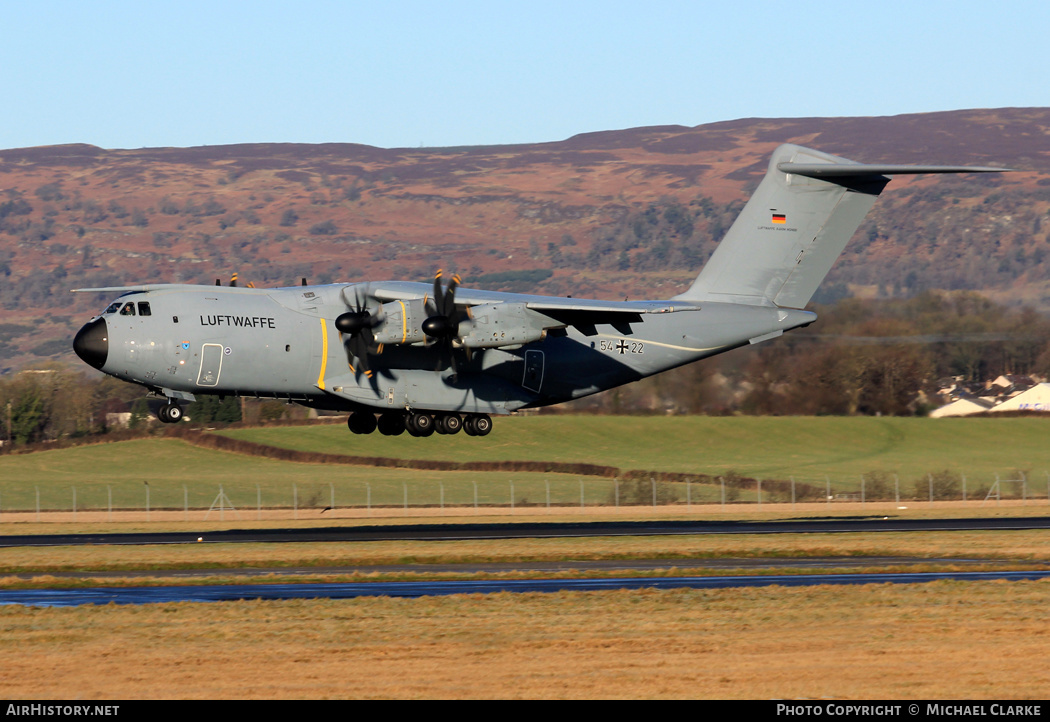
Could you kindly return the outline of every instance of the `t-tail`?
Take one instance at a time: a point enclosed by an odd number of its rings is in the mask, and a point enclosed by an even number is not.
[[[770,161],[766,175],[691,287],[675,299],[694,301],[712,301],[800,309],[805,307],[892,176],[906,174],[996,172],[1008,169],[990,167],[867,165],[792,144],[778,146]]]

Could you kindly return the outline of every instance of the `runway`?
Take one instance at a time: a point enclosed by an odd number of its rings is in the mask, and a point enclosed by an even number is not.
[[[877,515],[850,517],[790,519],[771,521],[690,521],[626,522],[434,524],[273,529],[236,529],[209,531],[36,535],[0,535],[0,547],[56,546],[77,545],[122,545],[209,543],[297,543],[312,542],[439,541],[491,539],[730,534],[768,534],[849,533],[1050,529],[1050,517],[937,519],[902,519]]]
[[[138,604],[184,602],[208,602],[246,600],[337,599],[378,596],[409,598],[460,594],[537,593],[651,589],[711,589],[748,587],[925,583],[941,580],[982,581],[1001,581],[1039,580],[1050,578],[1050,571],[979,572],[786,575],[518,580],[340,583],[334,584],[267,584],[137,587],[52,590],[13,590],[0,592],[0,604],[47,607],[65,607],[92,604]]]

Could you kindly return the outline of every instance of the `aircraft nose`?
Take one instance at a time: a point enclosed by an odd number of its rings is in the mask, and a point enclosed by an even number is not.
[[[109,345],[108,338],[108,328],[105,319],[100,317],[83,326],[77,333],[73,341],[73,348],[75,352],[84,362],[97,369],[101,369],[107,361]]]

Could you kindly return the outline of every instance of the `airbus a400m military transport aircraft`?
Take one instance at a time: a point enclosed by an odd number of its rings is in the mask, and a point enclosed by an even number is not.
[[[504,293],[460,288],[456,275],[446,281],[439,272],[433,284],[391,281],[266,289],[168,284],[86,289],[81,292],[120,292],[120,296],[78,332],[72,346],[82,360],[107,374],[141,385],[168,400],[158,414],[163,422],[177,422],[183,415],[181,404],[204,394],[279,398],[316,408],[350,411],[348,426],[356,433],[429,435],[435,431],[485,436],[491,430],[491,416],[583,397],[745,345],[759,343],[814,322],[817,315],[803,309],[889,180],[894,174],[991,172],[1006,169],[982,167],[866,165],[791,144],[775,150],[765,177],[700,274],[686,291],[667,300],[618,302]]]

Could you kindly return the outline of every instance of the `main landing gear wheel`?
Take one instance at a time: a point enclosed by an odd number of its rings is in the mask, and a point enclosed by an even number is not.
[[[377,424],[376,418],[374,414],[370,412],[357,411],[350,414],[347,421],[347,424],[350,431],[356,434],[369,434],[376,430]]]
[[[396,436],[405,432],[406,428],[406,419],[404,414],[397,412],[385,412],[380,415],[378,422],[378,428],[381,434],[389,436]]]
[[[433,417],[428,414],[417,412],[411,412],[406,416],[405,423],[406,428],[411,435],[419,437],[427,437],[434,433],[435,427]]]
[[[464,425],[467,433],[473,436],[486,436],[492,431],[492,422],[490,416],[486,414],[478,414],[468,417]]]
[[[458,414],[444,414],[436,417],[435,422],[436,431],[441,434],[449,435],[458,433],[463,427],[463,422],[461,418]]]
[[[164,423],[177,423],[182,419],[183,415],[182,408],[176,403],[170,402],[158,409],[158,418]]]

